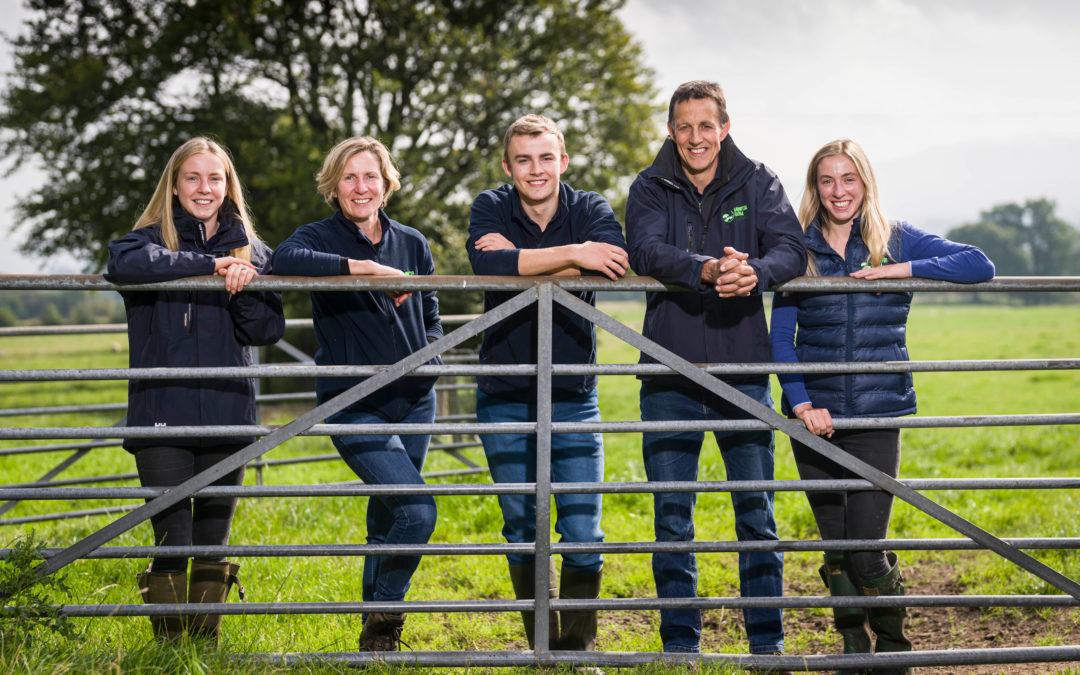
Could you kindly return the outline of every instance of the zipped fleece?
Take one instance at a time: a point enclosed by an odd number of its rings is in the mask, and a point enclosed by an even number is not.
[[[223,291],[121,291],[128,318],[129,364],[132,368],[169,367],[232,367],[252,365],[250,346],[275,344],[283,335],[284,323],[280,293],[246,290],[233,295]],[[218,232],[207,242],[203,223],[176,206],[173,215],[181,247],[175,253],[164,246],[158,225],[140,228],[110,243],[106,279],[120,283],[145,283],[214,274],[214,258],[230,255],[231,251],[249,243],[243,227],[230,213],[228,200],[221,208]],[[257,422],[253,379],[130,380],[127,426],[166,426],[249,425]],[[203,438],[167,438],[125,439],[123,447],[130,451],[149,446],[207,447],[254,442],[254,437]],[[252,243],[252,262],[262,275],[271,273],[271,251],[261,240]]]
[[[382,291],[310,292],[315,333],[320,347],[314,358],[317,365],[391,365],[443,336],[436,291],[415,292],[399,307],[395,307],[389,295]],[[420,232],[390,219],[380,209],[379,218],[383,232],[379,243],[373,245],[360,228],[337,210],[331,218],[301,226],[274,253],[274,268],[277,275],[316,276],[348,275],[347,259],[368,260],[418,275],[434,275],[433,259],[427,241]],[[401,419],[434,385],[436,377],[401,377],[354,404],[349,409],[380,413],[392,420]],[[366,378],[321,377],[316,380],[317,399],[321,403],[361,382]],[[440,364],[442,359],[434,358],[428,364]]]
[[[885,292],[881,293],[778,293],[773,300],[771,342],[775,362],[868,362],[907,361],[906,328],[912,293]],[[911,373],[850,373],[846,374],[787,374],[778,376],[783,389],[782,412],[791,414],[791,408],[810,401],[816,408],[827,408],[834,417],[904,416],[918,411]],[[898,222],[889,241],[889,263],[911,262],[912,276],[963,283],[983,281],[994,276],[994,265],[980,249],[924,232],[904,222]],[[813,253],[820,277],[847,276],[861,268],[870,254],[861,236],[861,220],[854,220],[843,258],[827,244],[817,219],[808,226],[805,237],[808,249]]]
[[[722,141],[717,175],[701,195],[684,174],[673,140],[667,138],[652,165],[640,173],[629,189],[626,217],[626,229],[631,267],[640,275],[651,276],[664,283],[687,288],[690,292],[648,293],[643,335],[693,363],[769,362],[770,350],[761,294],[766,289],[802,274],[807,265],[802,231],[777,176],[765,166],[742,155],[729,135]],[[725,245],[749,254],[748,263],[755,269],[760,283],[749,297],[720,298],[713,287],[700,284],[701,269],[709,259],[723,257]],[[702,201],[715,194],[709,214],[701,213]],[[681,378],[661,377],[663,384],[682,385]],[[731,383],[760,377],[747,378],[725,377]],[[643,353],[641,363],[654,361]]]

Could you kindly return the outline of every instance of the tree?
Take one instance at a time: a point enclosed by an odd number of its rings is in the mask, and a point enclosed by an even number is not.
[[[18,165],[31,160],[45,168],[46,183],[19,202],[27,252],[45,255],[64,249],[84,258],[89,269],[101,269],[107,241],[130,228],[173,149],[189,136],[209,133],[231,149],[253,205],[261,235],[273,246],[300,224],[325,217],[327,209],[315,191],[313,177],[325,152],[341,138],[366,133],[387,142],[403,175],[403,188],[387,206],[391,216],[423,231],[432,243],[440,273],[466,273],[464,246],[468,207],[477,192],[501,183],[501,135],[512,120],[529,111],[547,114],[562,125],[573,160],[567,178],[577,187],[602,192],[620,209],[622,180],[648,164],[658,111],[641,51],[614,14],[622,0],[418,0],[406,3],[383,0],[255,0],[86,0],[80,3],[29,0],[34,14],[14,41],[15,65],[0,113],[0,149]]]
[[[983,211],[978,222],[953,228],[947,234],[948,238],[979,246],[994,261],[997,274],[1003,276],[1055,276],[1080,274],[1080,231],[1058,217],[1055,212],[1056,205],[1053,200],[1044,199],[1028,200],[1023,204],[1011,203],[998,205],[987,211]],[[1026,302],[1052,301],[1053,295],[1023,293],[1019,296]]]

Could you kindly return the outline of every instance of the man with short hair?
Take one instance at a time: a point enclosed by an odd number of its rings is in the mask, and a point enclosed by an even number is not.
[[[766,289],[803,273],[807,265],[802,230],[775,173],[743,155],[729,136],[730,123],[723,92],[716,82],[694,81],[678,86],[670,101],[667,138],[652,165],[640,173],[629,190],[626,223],[631,265],[638,274],[652,276],[666,284],[686,287],[689,292],[648,293],[643,334],[683,358],[694,363],[739,363],[772,361],[761,295]],[[751,418],[736,406],[678,376],[642,376],[640,399],[642,420],[726,420]],[[695,481],[704,433],[665,431],[643,433],[644,464],[649,481]],[[715,431],[729,480],[773,480],[773,437],[771,431]],[[772,492],[731,492],[738,540],[777,540]],[[774,597],[783,595],[783,558],[780,552],[740,552],[739,561],[741,595]],[[654,527],[657,541],[693,541],[695,493],[655,493]],[[697,597],[697,573],[694,553],[655,553],[652,568],[659,598]],[[665,652],[700,652],[701,614],[697,609],[661,610],[661,635]],[[746,609],[744,615],[751,653],[782,653],[784,645],[781,609]],[[768,376],[727,377],[722,378],[744,394],[772,408]],[[641,362],[653,362],[643,353]]]
[[[513,123],[505,134],[502,167],[513,183],[480,193],[471,208],[467,250],[474,272],[480,275],[574,275],[599,272],[613,279],[623,276],[629,266],[621,227],[608,203],[598,194],[573,189],[559,180],[569,162],[562,133],[550,118],[529,114]],[[536,378],[521,376],[481,376],[477,378],[477,416],[479,423],[536,421]],[[485,332],[480,352],[481,364],[537,364],[537,309],[535,305],[504,319]],[[603,480],[603,447],[600,433],[552,434],[551,439],[551,482],[598,482]],[[481,434],[481,438],[494,482],[533,483],[536,479],[536,439],[534,434]],[[564,542],[601,542],[601,494],[556,494],[556,529]],[[556,303],[552,320],[552,357],[556,363],[595,363],[596,342],[594,325]],[[595,375],[552,377],[552,421],[557,422],[600,422]],[[552,597],[591,599],[598,598],[603,560],[599,553],[564,554],[560,583],[557,590],[552,562],[549,587]],[[593,650],[598,621],[594,611],[562,612],[562,631],[552,612],[550,649]],[[530,495],[499,495],[504,521],[503,533],[509,543],[535,542],[535,497]],[[510,575],[517,599],[533,599],[536,561],[534,555],[508,555]],[[515,294],[506,292],[486,292],[485,311],[489,311]],[[530,649],[534,648],[533,613],[522,613]],[[595,304],[594,292],[576,294],[590,304]]]

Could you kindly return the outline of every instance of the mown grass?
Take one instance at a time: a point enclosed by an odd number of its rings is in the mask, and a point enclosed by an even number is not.
[[[359,618],[346,615],[226,617],[222,652],[208,654],[191,645],[165,649],[152,644],[146,618],[76,619],[81,638],[77,643],[42,634],[20,639],[5,632],[0,651],[0,670],[7,672],[274,672],[267,665],[230,661],[231,654],[254,652],[325,652],[354,650]],[[1080,356],[1080,307],[992,307],[916,304],[908,329],[912,359],[1060,358]],[[1080,432],[1075,426],[914,430],[904,431],[902,477],[1005,477],[1074,475],[1080,458]],[[1080,410],[1080,376],[1074,371],[916,374],[920,415],[941,415],[1073,412]],[[365,500],[343,498],[246,500],[239,509],[231,542],[235,544],[363,543]],[[1080,536],[1080,494],[1066,491],[940,492],[928,495],[999,536]],[[241,561],[250,601],[271,602],[359,600],[361,560],[345,558],[252,558]],[[525,646],[517,615],[411,614],[404,638],[418,650],[496,649]],[[409,600],[512,598],[503,558],[492,556],[429,556],[421,563]],[[0,368],[100,368],[126,365],[123,336],[6,338],[0,345]],[[909,552],[905,560],[929,560],[952,566],[967,593],[1050,593],[1045,583],[988,553]],[[82,561],[65,569],[74,594],[56,601],[79,604],[139,602],[133,578],[146,561]],[[494,497],[440,497],[435,542],[500,542],[501,517]],[[4,383],[4,408],[125,401],[124,382]],[[603,525],[609,541],[649,541],[653,536],[649,495],[606,495]],[[657,612],[603,614],[599,647],[608,650],[658,651]],[[654,594],[648,555],[619,555],[607,557],[603,594],[609,597],[647,597]],[[0,536],[5,545],[33,531],[50,546],[68,546],[107,524],[114,515],[5,527]],[[608,481],[644,481],[639,435],[610,435],[605,438]],[[267,468],[263,479],[270,484],[318,484],[355,478],[340,461]],[[606,420],[638,420],[638,384],[627,376],[601,378],[600,403]],[[699,558],[701,596],[736,596],[739,581],[733,555],[707,553]],[[734,539],[728,495],[700,495],[696,521],[699,540]],[[778,493],[776,507],[781,539],[817,538],[813,520],[801,493]],[[134,461],[119,447],[95,450],[63,474],[64,478],[134,472]],[[66,456],[64,452],[0,458],[0,484],[37,479]],[[890,537],[956,537],[954,532],[903,503],[895,506]],[[1,426],[106,426],[115,422],[119,413],[8,417]],[[737,624],[713,612],[706,625],[718,625],[706,639],[711,651],[745,653],[746,643]],[[818,554],[788,554],[786,575],[790,584],[814,588]],[[270,458],[334,452],[327,438],[298,438],[271,452]],[[600,330],[600,354],[603,362],[636,362],[638,353]],[[107,504],[50,501],[19,504],[6,518]],[[1035,556],[1071,577],[1080,577],[1080,560],[1073,552],[1035,552]],[[711,437],[702,452],[701,480],[723,480],[725,467]],[[786,437],[777,437],[777,477],[797,478]],[[620,302],[604,308],[629,325],[640,328],[642,305]],[[110,545],[146,545],[152,540],[148,523],[115,539]],[[788,622],[788,653],[798,653],[815,636]],[[285,423],[304,409],[297,406],[267,410],[266,422]],[[427,470],[456,469],[456,462],[442,453],[431,453]],[[326,664],[289,668],[301,672],[340,672],[344,668]],[[485,475],[440,480],[486,483]],[[46,440],[2,443],[3,447],[38,445]],[[473,461],[484,462],[479,448],[465,451]],[[661,673],[661,666],[643,666],[634,672]],[[919,579],[912,579],[910,592],[918,593]],[[716,665],[709,672],[732,671]]]

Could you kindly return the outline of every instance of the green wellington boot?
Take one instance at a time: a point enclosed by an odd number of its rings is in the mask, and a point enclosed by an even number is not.
[[[598,624],[596,610],[586,610],[584,611],[563,611],[560,616],[561,626],[560,636],[555,648],[562,650],[581,651],[594,651]],[[560,599],[598,599],[601,584],[602,570],[589,574],[578,573],[567,569],[564,564],[561,574],[561,582],[559,592]]]
[[[511,580],[516,599],[533,599],[534,591],[536,563],[534,562],[518,566],[510,564],[509,571]],[[525,611],[521,613],[528,644],[530,649],[535,649],[535,613],[531,611]],[[558,614],[552,610],[549,614],[549,649],[556,645],[560,635]],[[549,558],[549,599],[555,599],[559,598],[554,561]]]
[[[867,612],[864,608],[842,607],[833,607],[834,623],[843,640],[845,654],[862,653],[870,653],[872,648],[870,636],[867,630]],[[859,589],[854,582],[850,570],[850,562],[844,553],[825,553],[825,564],[819,570],[822,579],[833,597],[860,595]],[[837,675],[858,675],[862,670],[845,669],[837,671]]]
[[[903,631],[906,617],[906,607],[879,607],[868,609],[867,613],[870,627],[876,635],[875,652],[903,652],[912,650],[912,644]],[[905,596],[904,580],[896,556],[893,552],[887,552],[887,558],[892,567],[888,573],[880,578],[861,581],[861,592],[867,596]],[[911,668],[894,668],[885,670],[879,669],[874,670],[875,675],[908,675],[913,672]]]

